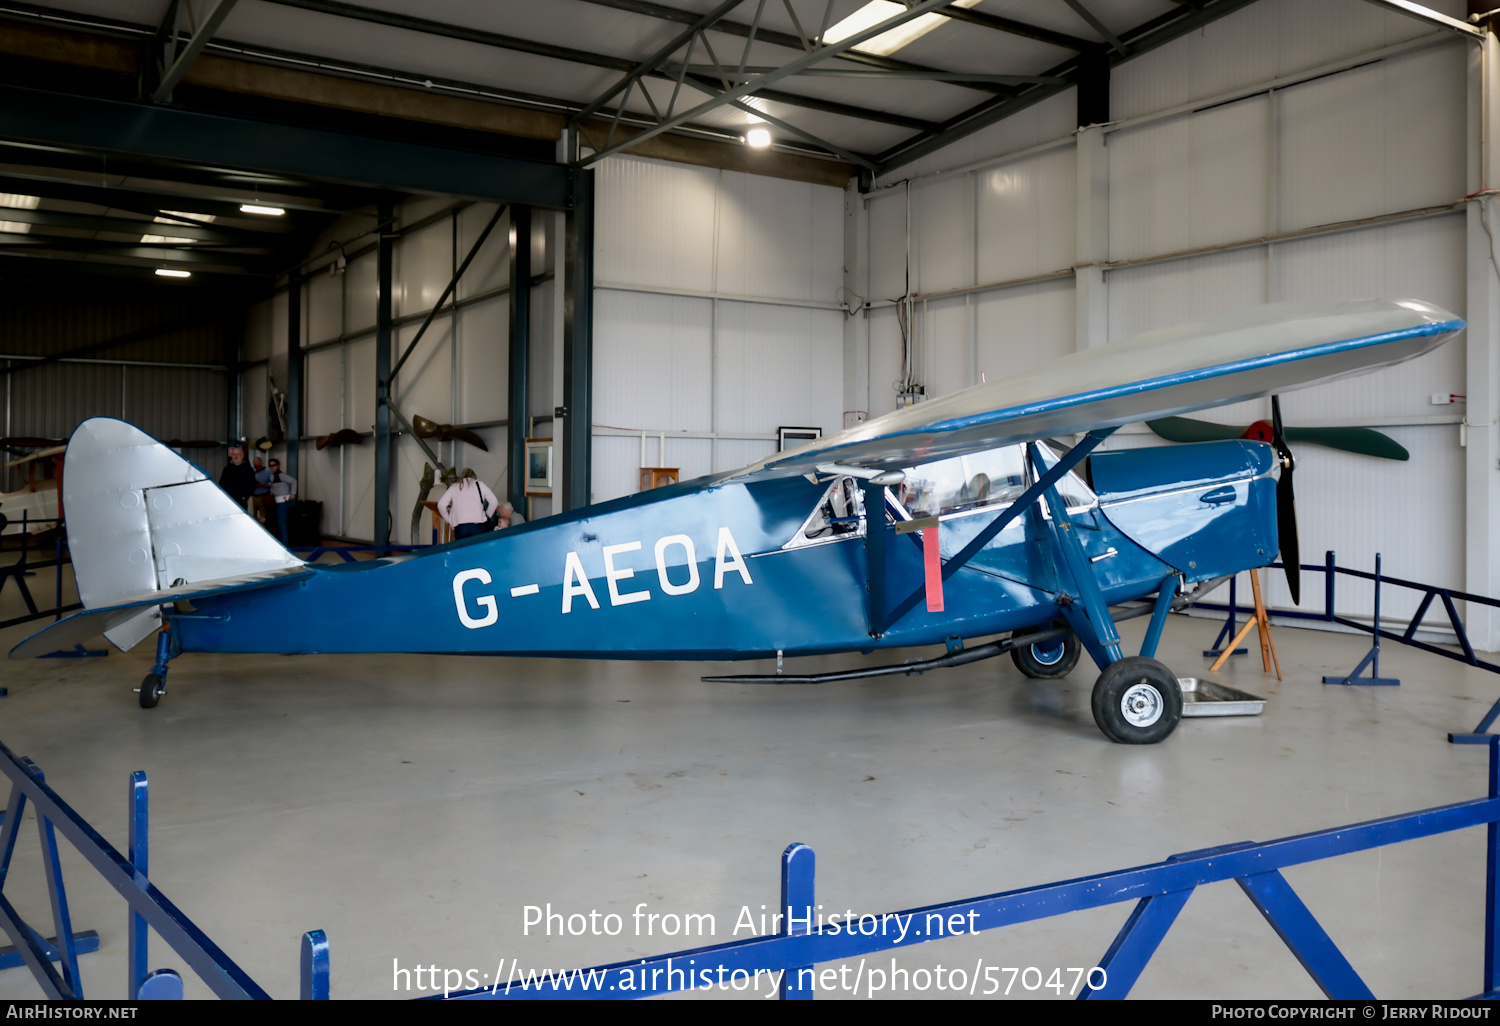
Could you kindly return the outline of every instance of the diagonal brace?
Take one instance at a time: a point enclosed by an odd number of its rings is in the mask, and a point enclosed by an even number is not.
[[[1237,878],[1237,882],[1328,998],[1336,1000],[1373,999],[1374,995],[1278,870]]]
[[[175,47],[178,21],[182,5],[186,5],[191,16],[191,0],[172,0],[156,37],[162,57],[161,76],[151,94],[151,100],[158,103],[170,100],[173,89],[181,80],[236,4],[236,0],[219,0],[213,9],[193,31],[190,39],[174,59],[170,55]]]

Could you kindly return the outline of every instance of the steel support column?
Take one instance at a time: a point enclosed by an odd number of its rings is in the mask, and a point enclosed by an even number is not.
[[[529,417],[531,292],[532,212],[529,206],[516,205],[511,208],[510,244],[511,258],[509,293],[509,346],[507,434],[508,468],[508,499],[525,515],[526,451],[527,428]]]
[[[394,209],[391,202],[383,201],[378,206],[379,232],[377,252],[375,457],[373,541],[377,545],[389,544],[391,529],[390,506],[391,446],[391,421],[389,385],[393,341],[392,320],[392,277],[394,246],[397,237],[393,230]]]
[[[593,325],[594,171],[579,168],[573,181],[572,207],[566,213],[563,380],[564,412],[562,419],[562,510],[574,509],[591,503],[591,450]]]
[[[288,352],[287,387],[287,450],[285,463],[286,471],[294,480],[300,476],[300,444],[303,428],[303,396],[304,362],[302,350],[302,275],[295,267],[288,275],[288,304],[287,338]]]

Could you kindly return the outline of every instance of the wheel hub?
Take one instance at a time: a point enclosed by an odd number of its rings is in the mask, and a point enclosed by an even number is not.
[[[1066,644],[1062,638],[1054,641],[1037,643],[1031,646],[1032,658],[1041,665],[1050,666],[1057,664],[1064,658],[1066,651]]]
[[[1122,696],[1120,705],[1122,717],[1131,725],[1140,728],[1147,727],[1157,722],[1164,710],[1164,701],[1160,692],[1153,685],[1140,681],[1128,688]]]

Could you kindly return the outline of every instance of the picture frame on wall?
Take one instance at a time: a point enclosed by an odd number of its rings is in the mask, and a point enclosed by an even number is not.
[[[777,428],[778,440],[778,452],[785,451],[822,437],[822,429],[817,427],[782,426]]]
[[[553,495],[553,450],[554,440],[549,438],[528,438],[526,442],[526,496],[531,497],[546,497]]]

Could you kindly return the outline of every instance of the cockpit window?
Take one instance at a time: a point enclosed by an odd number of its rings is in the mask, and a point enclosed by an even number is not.
[[[851,477],[839,477],[832,481],[812,513],[785,547],[790,548],[817,542],[864,535],[864,492]]]
[[[1024,446],[1015,445],[926,464],[904,470],[905,478],[896,497],[912,518],[953,515],[1012,502],[1025,492],[1034,478],[1028,471]],[[1075,474],[1069,473],[1058,484],[1059,494],[1070,509],[1091,506],[1096,499]],[[1044,462],[1051,466],[1059,458],[1050,448],[1039,444]]]

